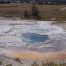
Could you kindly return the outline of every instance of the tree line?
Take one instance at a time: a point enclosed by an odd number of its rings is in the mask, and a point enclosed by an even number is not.
[[[29,4],[27,3],[32,4],[37,4],[44,5],[42,4],[49,5],[57,5],[66,4],[66,0],[0,0],[0,3],[9,3],[7,4],[12,3],[22,3]]]

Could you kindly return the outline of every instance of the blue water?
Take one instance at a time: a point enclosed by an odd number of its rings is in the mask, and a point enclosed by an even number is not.
[[[34,33],[24,33],[23,35],[22,33],[22,38],[24,42],[32,43],[36,43],[43,42],[49,39],[48,36],[49,35],[42,35]]]

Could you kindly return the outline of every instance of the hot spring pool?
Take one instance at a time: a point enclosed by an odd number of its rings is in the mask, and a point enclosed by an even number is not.
[[[39,43],[44,42],[49,39],[48,35],[42,35],[34,33],[25,33],[23,34],[22,35],[22,39],[24,42],[31,43]]]

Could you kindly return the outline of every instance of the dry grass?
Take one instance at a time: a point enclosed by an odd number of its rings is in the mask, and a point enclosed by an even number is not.
[[[41,16],[43,20],[63,20],[61,21],[66,20],[66,9],[64,10],[61,9],[65,7],[66,7],[66,5],[36,5],[38,8],[40,12],[40,16]],[[3,4],[5,5],[0,4],[0,16],[5,16],[10,17],[8,16],[12,17],[11,16],[24,18],[24,10],[27,9],[30,14],[31,11],[31,5],[26,4],[28,5],[25,5],[21,4],[23,5],[10,4]],[[31,17],[30,16],[30,18],[31,18]]]

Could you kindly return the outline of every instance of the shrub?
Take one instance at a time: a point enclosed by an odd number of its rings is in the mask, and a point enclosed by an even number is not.
[[[43,62],[41,66],[46,66],[45,62],[44,64]]]
[[[34,5],[32,5],[31,10],[32,10],[31,14],[33,18],[38,19],[40,18],[39,13],[39,12],[38,8]]]
[[[15,61],[20,63],[21,62],[19,58],[17,58],[13,60],[15,60]]]
[[[32,63],[32,65],[30,66],[40,66],[36,63]]]
[[[8,66],[12,66],[12,64],[7,64],[9,65],[5,65]]]
[[[2,61],[0,61],[0,65],[2,65]]]
[[[24,12],[24,18],[28,18],[29,14],[28,16],[28,11],[26,9]]]

